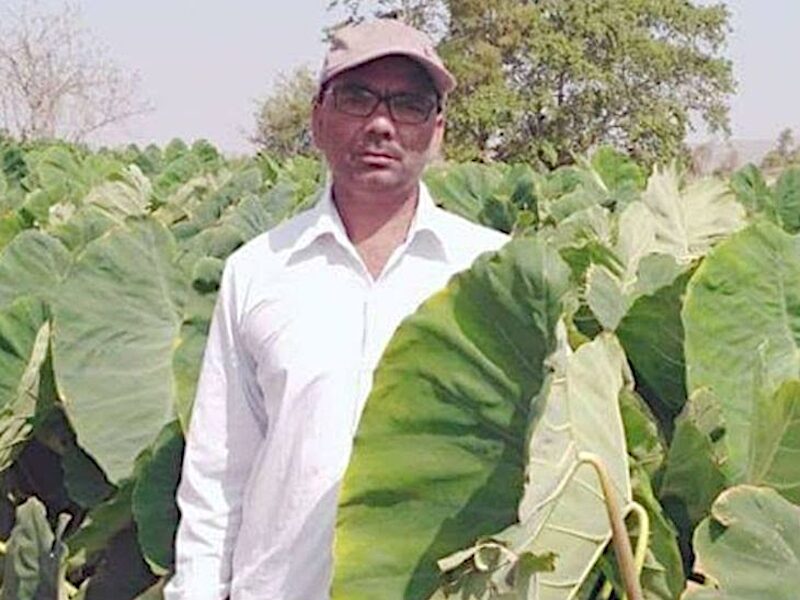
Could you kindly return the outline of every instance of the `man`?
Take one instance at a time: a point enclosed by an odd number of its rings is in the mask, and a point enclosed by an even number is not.
[[[330,183],[319,205],[249,242],[227,260],[207,346],[189,432],[178,499],[182,515],[176,546],[176,574],[166,589],[167,600],[323,600],[328,597],[332,568],[332,547],[338,487],[349,460],[352,442],[380,355],[399,322],[458,271],[467,268],[479,253],[501,247],[506,237],[437,209],[419,179],[424,167],[437,151],[444,132],[444,102],[456,83],[423,33],[395,21],[379,20],[339,30],[334,36],[323,67],[312,117],[314,139],[330,167]]]

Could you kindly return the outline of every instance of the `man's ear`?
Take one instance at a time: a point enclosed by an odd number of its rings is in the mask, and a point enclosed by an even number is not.
[[[435,116],[434,130],[430,148],[430,156],[433,158],[439,158],[441,155],[441,150],[444,137],[446,120],[443,112],[438,112]]]

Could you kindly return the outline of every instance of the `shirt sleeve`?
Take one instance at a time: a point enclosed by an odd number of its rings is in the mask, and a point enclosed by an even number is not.
[[[176,541],[175,574],[164,590],[165,600],[224,600],[230,593],[232,555],[240,524],[244,489],[255,456],[265,436],[266,426],[265,418],[255,409],[263,407],[252,361],[243,347],[238,329],[236,288],[230,260],[225,268],[209,332],[187,437],[177,501],[181,515]]]

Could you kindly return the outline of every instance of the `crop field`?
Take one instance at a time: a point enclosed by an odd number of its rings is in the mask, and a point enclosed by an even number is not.
[[[624,596],[607,510],[618,505],[625,521],[644,598],[797,600],[800,578],[800,168],[766,176],[750,165],[730,177],[693,178],[674,165],[647,170],[606,147],[574,165],[543,173],[524,165],[439,164],[425,178],[437,203],[467,218],[514,235],[499,253],[483,255],[401,324],[380,362],[341,493],[332,590],[335,600],[461,599],[597,600]],[[3,600],[53,599],[154,600],[170,573],[178,512],[174,498],[200,360],[225,258],[243,243],[314,203],[325,174],[317,160],[299,157],[280,163],[265,156],[231,160],[206,142],[95,152],[63,143],[19,144],[0,138],[0,527]]]

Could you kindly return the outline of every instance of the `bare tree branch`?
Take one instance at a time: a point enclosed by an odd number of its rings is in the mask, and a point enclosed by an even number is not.
[[[36,0],[29,0],[18,11],[10,7],[0,8],[0,129],[23,139],[55,138],[59,137],[79,142],[98,130],[152,110],[152,105],[138,97],[139,79],[135,74],[128,74],[107,57],[107,49],[99,43],[83,25],[79,8],[66,3],[57,12],[47,12]]]

